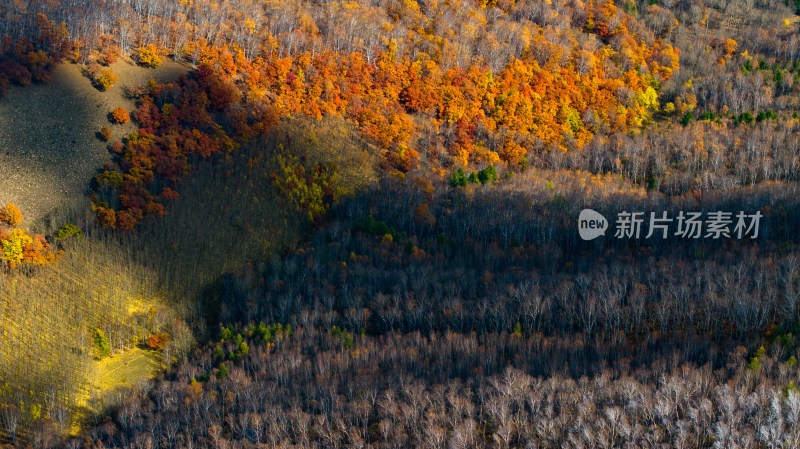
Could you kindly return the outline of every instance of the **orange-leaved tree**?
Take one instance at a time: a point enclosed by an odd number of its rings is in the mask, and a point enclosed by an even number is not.
[[[125,109],[121,107],[116,107],[111,113],[110,117],[111,121],[118,124],[122,124],[127,123],[130,119],[130,115]]]
[[[5,207],[0,208],[0,224],[5,224],[12,227],[16,226],[23,220],[23,216],[18,207],[12,203],[8,203]]]

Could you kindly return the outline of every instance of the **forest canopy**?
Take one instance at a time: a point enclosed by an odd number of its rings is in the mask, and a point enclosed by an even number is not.
[[[348,447],[369,448],[796,447],[800,438],[799,370],[798,175],[800,168],[800,5],[789,1],[377,0],[373,1],[175,0],[0,0],[0,94],[49,81],[57,64],[80,65],[95,96],[123,92],[134,107],[113,104],[98,137],[108,142],[108,160],[86,184],[89,192],[80,212],[71,211],[66,223],[33,223],[34,235],[13,203],[0,209],[0,324],[11,342],[0,347],[0,443],[18,447]],[[575,218],[587,207],[613,217],[617,212],[744,211],[763,217],[763,229],[755,241],[579,239]],[[97,373],[134,354],[158,363],[157,375],[128,367],[121,389],[100,391]],[[154,71],[175,62],[187,72],[171,80],[120,86],[125,68]],[[41,310],[64,311],[74,324],[63,323]]]

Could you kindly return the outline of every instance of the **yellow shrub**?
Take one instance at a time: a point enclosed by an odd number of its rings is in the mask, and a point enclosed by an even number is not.
[[[158,48],[152,44],[142,47],[138,48],[136,57],[139,64],[144,66],[153,68],[158,66],[162,64],[161,58],[159,54]]]
[[[112,69],[95,69],[90,69],[90,75],[93,83],[98,89],[102,90],[106,90],[111,87],[119,80],[117,76]]]

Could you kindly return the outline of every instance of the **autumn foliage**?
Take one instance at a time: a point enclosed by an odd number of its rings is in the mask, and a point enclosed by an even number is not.
[[[233,97],[219,92],[232,89],[219,81],[208,68],[201,67],[192,77],[182,77],[178,83],[160,85],[154,84],[142,98],[133,116],[139,126],[139,130],[128,135],[121,144],[115,144],[112,149],[118,156],[114,170],[103,170],[97,177],[97,184],[113,190],[112,197],[102,199],[95,195],[95,210],[99,224],[129,231],[145,218],[162,216],[165,212],[162,202],[178,197],[175,188],[181,182],[182,176],[190,170],[192,160],[230,152],[238,145],[211,117],[212,111],[228,109]],[[127,112],[118,107],[112,114],[112,120],[118,121],[127,117]],[[158,180],[164,186],[161,191],[152,192],[151,187]],[[254,134],[265,132],[266,126],[255,127]],[[245,123],[245,127],[250,128],[251,124]]]
[[[800,61],[794,2],[756,2],[743,9],[739,2],[487,0],[388,0],[321,2],[282,0],[93,2],[89,15],[64,0],[0,1],[0,89],[43,81],[56,60],[106,64],[123,55],[149,68],[168,57],[197,68],[174,83],[133,86],[125,92],[138,103],[130,115],[137,129],[111,144],[112,161],[97,172],[90,216],[101,226],[129,231],[150,219],[196,204],[227,220],[205,235],[185,233],[225,256],[195,258],[213,266],[239,266],[245,251],[223,239],[258,236],[259,247],[282,250],[269,219],[252,220],[246,215],[272,199],[282,207],[269,209],[297,232],[308,220],[319,230],[306,245],[260,264],[220,277],[188,268],[190,282],[210,293],[226,290],[213,317],[229,323],[254,321],[303,323],[294,338],[265,325],[222,328],[222,338],[183,359],[139,397],[129,396],[88,434],[104,446],[471,447],[768,447],[799,440],[797,374],[797,209]],[[597,207],[609,217],[622,204],[637,208],[738,206],[766,213],[766,240],[723,248],[706,239],[689,248],[645,239],[630,246],[609,236],[587,245],[575,235],[575,218],[581,207]],[[330,119],[356,130],[359,158],[325,164],[292,149],[314,147],[331,159],[340,156],[339,137],[318,139],[277,126],[297,120],[316,132]],[[10,225],[0,230],[6,266],[33,260],[45,243]],[[141,258],[170,278],[189,258],[174,233]],[[340,191],[349,169],[368,170],[354,161],[381,161],[382,176],[351,196]],[[150,328],[136,344],[170,353],[177,338]],[[59,415],[47,405],[26,439]],[[0,433],[7,432],[14,413],[0,404]],[[747,344],[768,338],[769,355]],[[124,328],[98,347],[118,345]],[[75,439],[69,447],[93,444]]]
[[[266,2],[270,11],[284,10],[296,16],[297,28],[290,34],[283,33],[272,15],[263,20],[254,10],[222,4],[212,8],[219,17],[236,26],[234,30],[202,21],[204,2],[182,5],[184,26],[156,14],[133,24],[134,41],[115,34],[99,36],[90,47],[87,40],[71,40],[43,14],[39,21],[42,43],[31,41],[25,57],[5,60],[7,78],[24,83],[48,64],[38,52],[43,43],[58,44],[53,57],[108,62],[104,55],[129,54],[142,66],[157,67],[165,56],[189,59],[199,67],[192,76],[173,84],[148,86],[133,116],[140,130],[114,149],[123,182],[114,201],[104,197],[99,206],[106,224],[111,225],[109,210],[115,210],[114,225],[127,230],[146,217],[164,214],[160,196],[149,187],[163,181],[176,191],[182,175],[190,169],[193,158],[231,151],[234,134],[239,143],[266,133],[281,118],[300,115],[316,118],[335,115],[353,122],[381,156],[384,169],[408,172],[418,169],[423,158],[433,167],[503,164],[514,169],[525,166],[533,155],[579,153],[598,135],[639,132],[659,109],[658,91],[679,69],[679,52],[610,1],[569,4],[565,10],[547,5],[538,18],[512,2],[474,2],[467,9],[444,3],[421,6],[415,1],[372,8],[353,2],[343,7],[307,5],[297,8],[278,0]],[[374,29],[372,33],[336,46],[332,37],[347,34],[343,22]],[[104,89],[114,83],[113,73],[97,66],[93,80]],[[456,21],[457,34],[433,18],[438,14]],[[490,16],[498,19],[496,26],[486,22]]]
[[[4,207],[0,209],[0,259],[6,267],[12,268],[23,263],[38,265],[44,264],[54,260],[55,255],[45,237],[38,234],[31,236],[23,230],[15,227],[22,221],[23,217],[18,208],[13,203],[9,203]]]
[[[116,107],[110,114],[110,119],[113,123],[122,124],[127,123],[130,119],[130,115],[125,109],[121,107]]]
[[[0,208],[0,225],[4,224],[11,227],[14,227],[21,223],[23,216],[18,207],[12,203],[8,203],[5,207]]]
[[[419,167],[420,148],[425,147],[433,166],[506,164],[511,167],[521,166],[535,149],[561,153],[582,150],[597,134],[636,131],[646,124],[659,107],[656,90],[678,70],[678,50],[658,40],[644,41],[627,29],[628,17],[620,14],[612,3],[587,6],[587,19],[579,25],[602,40],[614,37],[625,50],[625,64],[604,44],[589,52],[573,41],[567,48],[557,48],[541,34],[531,36],[529,45],[546,50],[544,55],[526,52],[496,69],[479,58],[467,65],[443,66],[440,58],[423,53],[411,58],[390,42],[386,49],[372,55],[325,50],[287,55],[272,52],[259,58],[248,58],[242,49],[199,41],[194,48],[200,66],[193,74],[173,84],[151,85],[133,115],[140,129],[125,140],[118,164],[123,179],[117,199],[97,208],[105,225],[129,230],[146,217],[163,215],[162,198],[148,188],[159,179],[175,188],[195,157],[204,158],[229,151],[236,145],[228,135],[230,129],[240,142],[267,132],[277,118],[299,115],[314,117],[341,116],[356,123],[362,134],[374,143],[387,170],[411,171]],[[299,201],[312,217],[319,213],[319,196],[313,189]],[[158,49],[152,45],[138,48],[138,60],[143,64],[158,57]],[[286,191],[296,191],[300,183],[282,183]],[[224,127],[214,123],[222,112]],[[117,211],[113,221],[109,208]]]
[[[678,50],[660,40],[645,40],[629,30],[631,19],[609,2],[587,5],[574,25],[599,38],[600,45],[589,51],[573,39],[564,47],[556,46],[540,28],[526,34],[530,50],[510,59],[498,68],[479,58],[468,64],[443,66],[444,55],[433,55],[423,52],[412,57],[401,52],[395,41],[387,41],[386,49],[370,55],[361,52],[311,51],[288,55],[272,52],[267,56],[249,59],[243,50],[224,44],[214,47],[200,41],[195,48],[202,67],[214,72],[207,99],[217,111],[239,91],[247,107],[268,106],[282,116],[300,114],[320,118],[327,115],[341,115],[357,123],[363,134],[373,140],[384,155],[384,166],[406,172],[419,166],[420,147],[444,159],[433,162],[460,165],[504,162],[516,167],[535,149],[563,152],[581,150],[597,134],[640,129],[659,107],[657,93],[662,83],[670,79],[678,69]],[[622,52],[614,52],[605,42],[613,38]],[[224,84],[227,79],[234,82],[236,89]]]
[[[109,68],[102,68],[99,64],[94,64],[87,69],[87,72],[94,86],[101,91],[105,91],[114,85],[114,84],[120,80],[113,70]]]
[[[169,340],[168,335],[164,334],[154,334],[147,338],[147,344],[148,348],[153,349],[163,349]]]
[[[43,13],[29,14],[30,23],[27,28],[34,30],[33,35],[22,36],[17,40],[12,40],[5,32],[0,41],[0,97],[4,96],[9,82],[18,85],[24,86],[34,82],[44,82],[49,80],[50,72],[54,66],[67,52],[71,46],[66,25],[62,23],[57,25]]]
[[[308,168],[297,160],[287,160],[279,156],[279,163],[282,173],[273,174],[273,183],[296,204],[299,210],[305,212],[311,221],[324,214],[340,193],[335,184],[337,177],[337,171],[334,164],[317,164],[312,167]]]
[[[152,68],[157,67],[162,63],[158,48],[154,44],[149,44],[138,49],[136,55],[137,62],[141,65]]]

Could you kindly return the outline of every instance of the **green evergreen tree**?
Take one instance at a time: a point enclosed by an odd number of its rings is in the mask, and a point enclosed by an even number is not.
[[[466,186],[467,182],[467,178],[462,168],[458,168],[455,172],[452,173],[449,179],[449,183],[451,187],[461,187]]]
[[[223,379],[228,376],[229,372],[227,367],[225,363],[222,363],[220,366],[218,371],[216,375],[218,379]]]
[[[110,355],[111,351],[109,339],[105,335],[101,329],[97,328],[95,331],[93,339],[96,348],[101,359]]]

